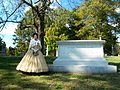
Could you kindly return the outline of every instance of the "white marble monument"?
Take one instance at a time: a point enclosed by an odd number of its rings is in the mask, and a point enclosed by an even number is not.
[[[58,56],[56,60],[54,61],[53,65],[50,66],[50,70],[57,72],[62,72],[79,73],[84,73],[88,74],[95,73],[112,73],[117,72],[117,68],[116,66],[108,65],[108,62],[104,59],[103,44],[106,41],[102,40],[68,40],[64,41],[60,41],[56,42],[58,43]]]

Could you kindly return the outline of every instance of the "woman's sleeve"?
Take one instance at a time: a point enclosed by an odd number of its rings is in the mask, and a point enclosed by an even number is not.
[[[41,41],[39,39],[39,43],[41,49],[42,48]]]
[[[29,49],[32,47],[32,40],[30,40],[29,46],[28,50]]]

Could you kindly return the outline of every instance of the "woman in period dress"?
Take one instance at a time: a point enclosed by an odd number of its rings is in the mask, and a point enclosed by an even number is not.
[[[33,34],[33,39],[31,39],[29,46],[29,48],[27,52],[20,62],[16,68],[16,70],[24,72],[33,73],[48,72],[48,67],[45,61],[45,59],[41,51],[39,50],[42,48],[40,40],[38,38],[38,34],[36,33]]]

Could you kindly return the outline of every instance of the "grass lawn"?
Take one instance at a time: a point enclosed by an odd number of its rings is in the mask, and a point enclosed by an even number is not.
[[[116,65],[118,66],[118,73],[113,74],[109,74],[93,75],[83,75],[77,74],[59,73],[54,73],[50,72],[44,75],[29,75],[23,74],[19,72],[18,73],[15,69],[17,65],[21,59],[21,57],[0,57],[0,90],[120,90],[120,57],[106,57],[107,61],[108,59],[109,64]],[[52,63],[53,59],[52,57],[46,57],[47,63]]]

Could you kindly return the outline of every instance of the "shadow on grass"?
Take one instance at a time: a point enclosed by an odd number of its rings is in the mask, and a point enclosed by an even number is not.
[[[38,89],[43,90],[49,90],[49,84],[40,82],[38,81],[39,82],[34,81],[34,77],[33,80],[31,79],[33,77],[31,76],[30,76],[20,73],[15,70],[16,66],[17,66],[17,62],[20,62],[18,61],[11,60],[8,62],[7,60],[7,62],[3,60],[0,61],[1,62],[0,69],[0,82],[1,80],[0,85],[0,90],[22,90],[20,89],[24,90],[28,89],[26,90],[34,90],[32,89],[36,90],[40,90]],[[31,77],[30,79],[29,77],[30,77]]]
[[[109,74],[93,75],[83,75],[77,74],[61,73],[57,73],[51,72],[47,73],[31,74],[33,75],[26,73],[22,74],[22,73],[16,71],[15,69],[18,63],[20,62],[21,58],[15,58],[13,57],[8,59],[4,58],[0,59],[0,89],[3,90],[3,89],[6,90],[12,89],[13,90],[19,90],[24,89],[24,90],[28,89],[35,90],[55,90],[59,89],[66,90],[119,90],[120,88],[120,63],[115,63],[111,62],[108,64],[117,65],[118,69],[118,73],[113,74]]]
[[[117,66],[117,72],[120,72],[120,63],[109,62],[110,65],[114,65]]]

